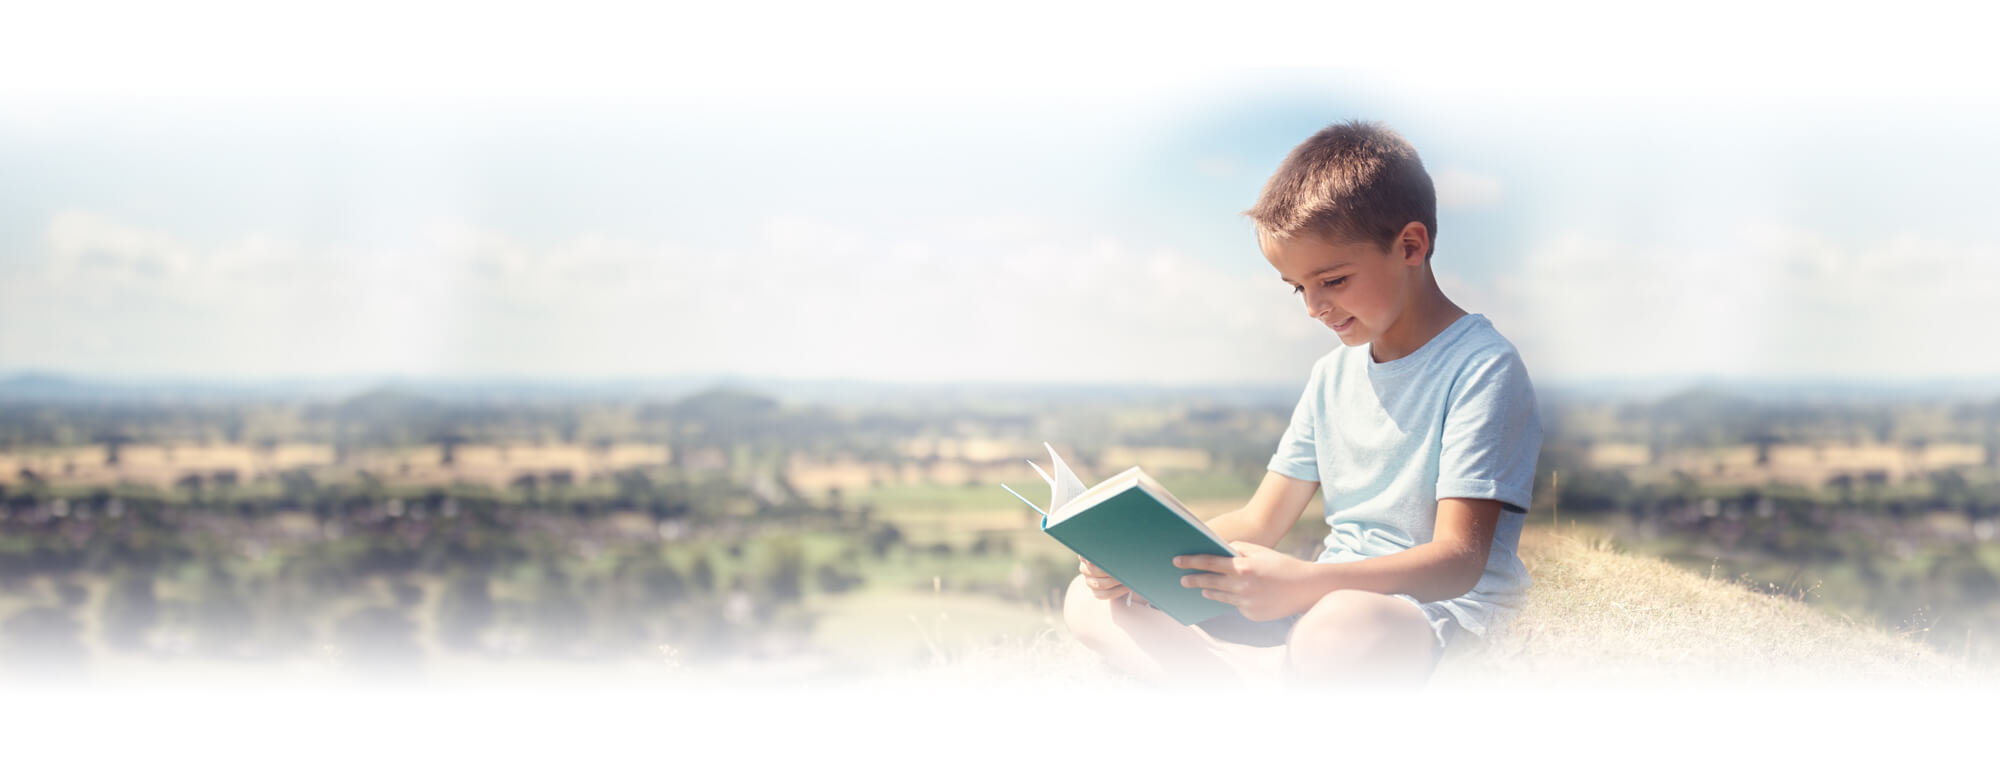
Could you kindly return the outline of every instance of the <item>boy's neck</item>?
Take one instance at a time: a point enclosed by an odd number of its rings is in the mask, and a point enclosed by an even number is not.
[[[1468,313],[1445,296],[1437,284],[1428,263],[1424,267],[1411,304],[1396,324],[1370,345],[1371,358],[1378,364],[1408,356]]]

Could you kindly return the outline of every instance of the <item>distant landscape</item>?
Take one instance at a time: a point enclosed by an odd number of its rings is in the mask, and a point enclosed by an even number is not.
[[[861,673],[935,659],[941,642],[1033,637],[1053,630],[1076,559],[1036,529],[1034,513],[997,487],[1002,481],[1035,497],[1044,487],[1024,462],[1054,442],[1089,480],[1141,464],[1207,517],[1239,505],[1256,485],[1297,393],[1285,387],[931,386],[700,380],[609,385],[284,382],[261,385],[102,383],[37,373],[0,382],[0,662],[17,668],[140,669],[190,663],[331,663],[359,672],[430,674],[535,662],[790,669],[799,674]],[[1545,386],[1542,416],[1547,432],[1530,524],[1555,528],[1580,522],[1608,533],[1614,546],[1920,639],[1952,657],[1991,662],[2000,634],[2000,400],[1965,389],[1789,389],[1708,385],[1663,392]],[[1310,558],[1326,528],[1308,513],[1281,547]]]

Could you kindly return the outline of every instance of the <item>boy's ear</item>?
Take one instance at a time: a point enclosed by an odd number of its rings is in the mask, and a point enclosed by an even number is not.
[[[1412,221],[1407,223],[1398,235],[1391,248],[1393,254],[1399,259],[1413,265],[1421,265],[1425,260],[1430,249],[1430,237],[1427,227],[1421,222]]]

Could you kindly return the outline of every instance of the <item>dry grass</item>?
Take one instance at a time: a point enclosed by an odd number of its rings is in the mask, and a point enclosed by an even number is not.
[[[1942,655],[1913,638],[1813,608],[1795,599],[1753,591],[1721,574],[1707,575],[1687,572],[1664,561],[1618,553],[1600,532],[1555,532],[1545,528],[1527,531],[1522,542],[1523,559],[1536,581],[1527,604],[1512,623],[1481,641],[1467,641],[1453,648],[1435,677],[1436,684],[1475,686],[1536,681],[1553,683],[1629,681],[1791,685],[1829,683],[1951,684],[1991,680],[1991,674]]]

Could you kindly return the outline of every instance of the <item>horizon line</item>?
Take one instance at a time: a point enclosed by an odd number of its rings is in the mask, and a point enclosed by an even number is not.
[[[939,379],[902,379],[708,372],[631,375],[575,375],[348,373],[196,376],[175,374],[83,373],[41,368],[0,369],[0,386],[42,382],[59,385],[135,387],[182,386],[231,388],[330,385],[376,387],[403,385],[571,387],[609,387],[678,384],[726,385],[732,383],[790,386],[844,386],[878,388],[1126,388],[1152,390],[1241,389],[1298,388],[1304,381],[1268,379],[1164,381],[973,378]],[[1539,389],[1636,389],[1709,387],[1859,389],[1966,389],[1987,387],[2000,397],[2000,376],[1964,376],[1740,375],[1693,374],[1673,376],[1585,376],[1551,377],[1536,381]]]

